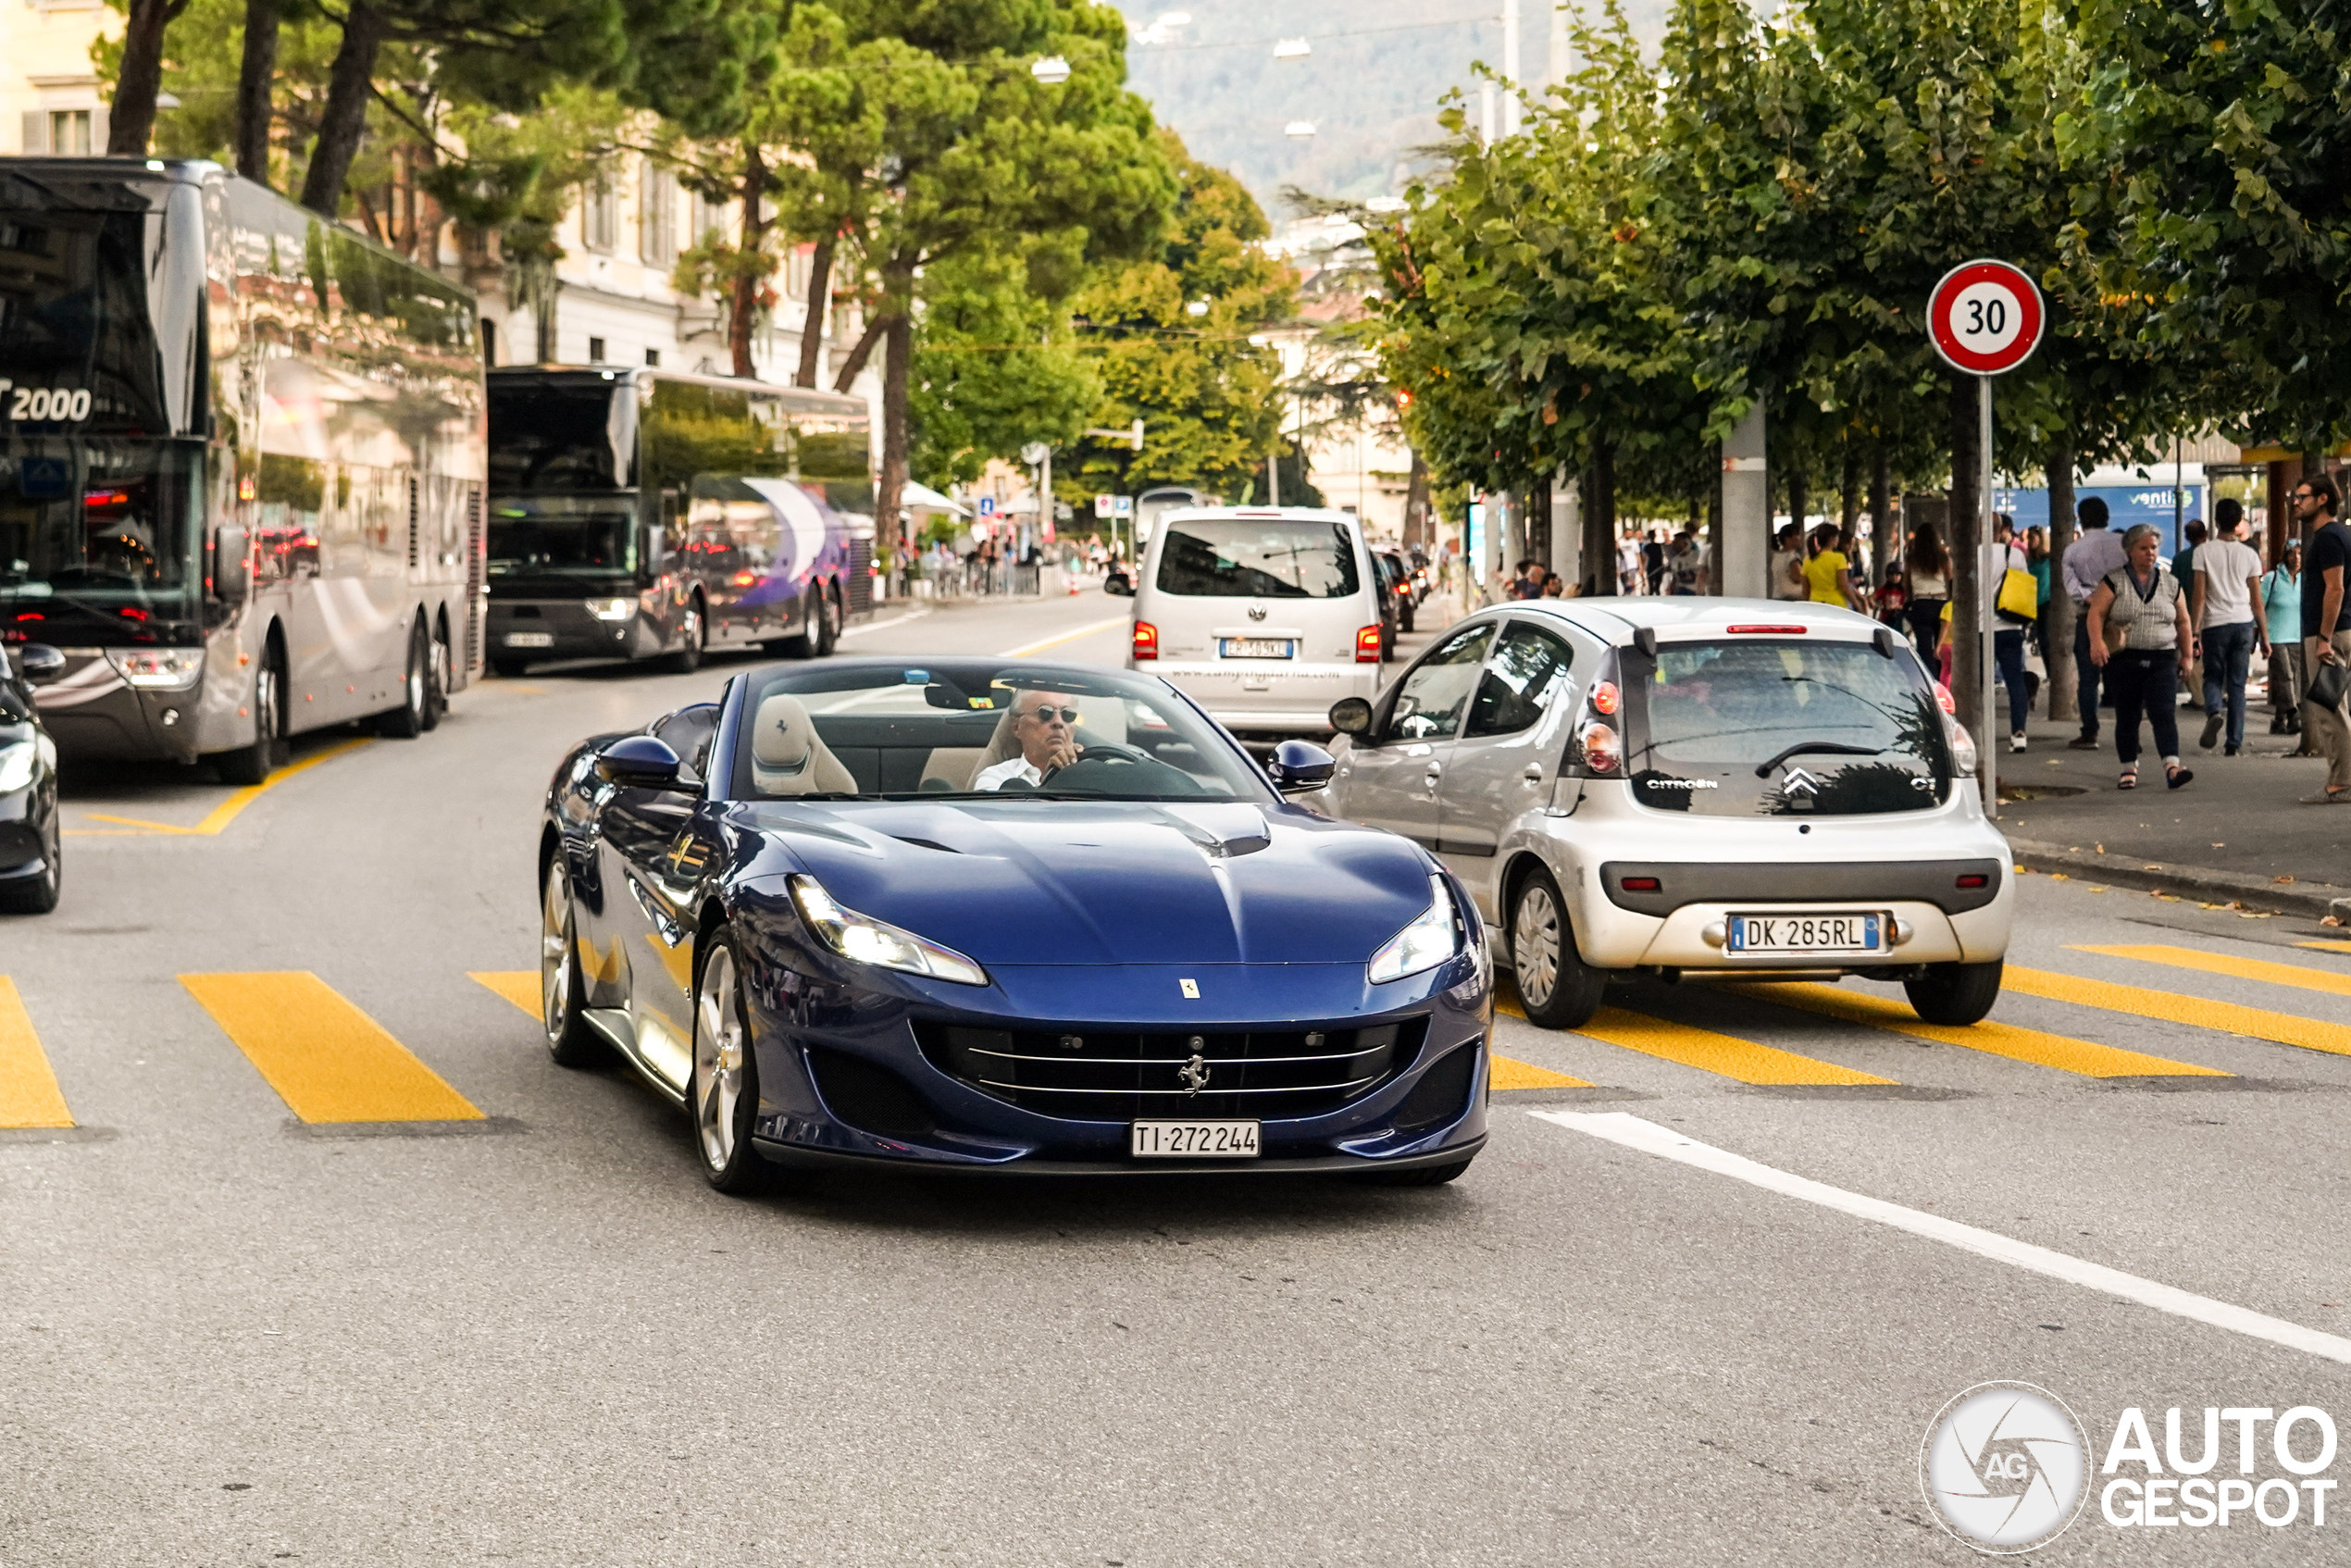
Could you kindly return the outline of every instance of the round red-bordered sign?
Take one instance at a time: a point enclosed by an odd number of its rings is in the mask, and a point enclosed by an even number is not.
[[[1956,267],[1938,282],[1929,299],[1930,335],[1940,356],[1956,369],[1973,375],[1997,375],[2017,367],[2034,352],[2044,330],[2046,316],[2040,292],[2023,270],[2002,261],[1979,259]]]

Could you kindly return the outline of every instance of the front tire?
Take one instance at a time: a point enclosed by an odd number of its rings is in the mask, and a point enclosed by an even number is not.
[[[693,1056],[687,1104],[692,1119],[694,1147],[706,1180],[715,1189],[732,1195],[747,1195],[769,1186],[767,1164],[754,1151],[750,1134],[759,1097],[755,1054],[744,1005],[737,942],[731,931],[722,929],[708,942],[695,990]]]
[[[1607,974],[1582,962],[1555,880],[1547,870],[1537,866],[1521,881],[1511,909],[1509,935],[1513,969],[1523,1007],[1527,1020],[1546,1028],[1573,1029],[1587,1023],[1603,1001]]]
[[[1969,1027],[1984,1019],[1995,1005],[2001,987],[2005,961],[1930,964],[1924,977],[1904,982],[1906,993],[1919,1017],[1927,1023],[1949,1027]]]
[[[412,626],[401,690],[401,705],[377,716],[376,732],[380,738],[417,739],[425,732],[430,704],[429,678],[430,642],[421,620]]]
[[[703,602],[699,598],[690,600],[680,629],[680,645],[666,655],[664,665],[668,673],[691,674],[699,669],[703,660],[707,643],[706,619]]]
[[[577,953],[575,915],[560,849],[548,867],[542,885],[541,987],[543,1036],[553,1063],[566,1068],[580,1068],[598,1064],[604,1054],[601,1039],[586,1023],[583,1014],[585,989]]]
[[[284,738],[284,671],[275,648],[266,653],[255,675],[252,703],[255,733],[252,743],[214,756],[215,770],[223,782],[249,788],[262,783],[287,760],[289,753]]]
[[[60,899],[62,879],[61,830],[53,809],[43,849],[44,870],[40,876],[0,883],[0,914],[19,915],[42,915],[53,912]]]

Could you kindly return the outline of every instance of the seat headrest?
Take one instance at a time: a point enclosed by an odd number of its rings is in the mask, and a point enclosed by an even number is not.
[[[764,698],[757,710],[753,728],[753,756],[759,767],[789,775],[802,772],[818,748],[814,724],[800,699],[786,693]]]

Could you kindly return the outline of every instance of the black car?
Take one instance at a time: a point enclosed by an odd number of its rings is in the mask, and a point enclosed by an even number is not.
[[[1408,634],[1415,629],[1415,611],[1419,601],[1412,570],[1400,555],[1393,552],[1381,553],[1381,559],[1387,563],[1392,577],[1392,591],[1399,628]]]
[[[64,658],[54,647],[30,643],[0,656],[0,914],[44,914],[56,908],[61,886],[61,848],[56,747],[41,723],[30,689],[31,682],[54,678],[64,667]]]
[[[1378,591],[1377,600],[1381,629],[1381,662],[1386,663],[1393,660],[1401,614],[1392,557],[1374,550],[1371,558]]]

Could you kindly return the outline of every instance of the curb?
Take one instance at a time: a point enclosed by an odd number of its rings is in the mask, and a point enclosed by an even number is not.
[[[2026,840],[2010,840],[2012,862],[2022,869],[2130,888],[2198,895],[2208,901],[2241,903],[2255,910],[2351,921],[2351,889],[2321,882],[2279,883],[2244,873],[2087,852]]]

